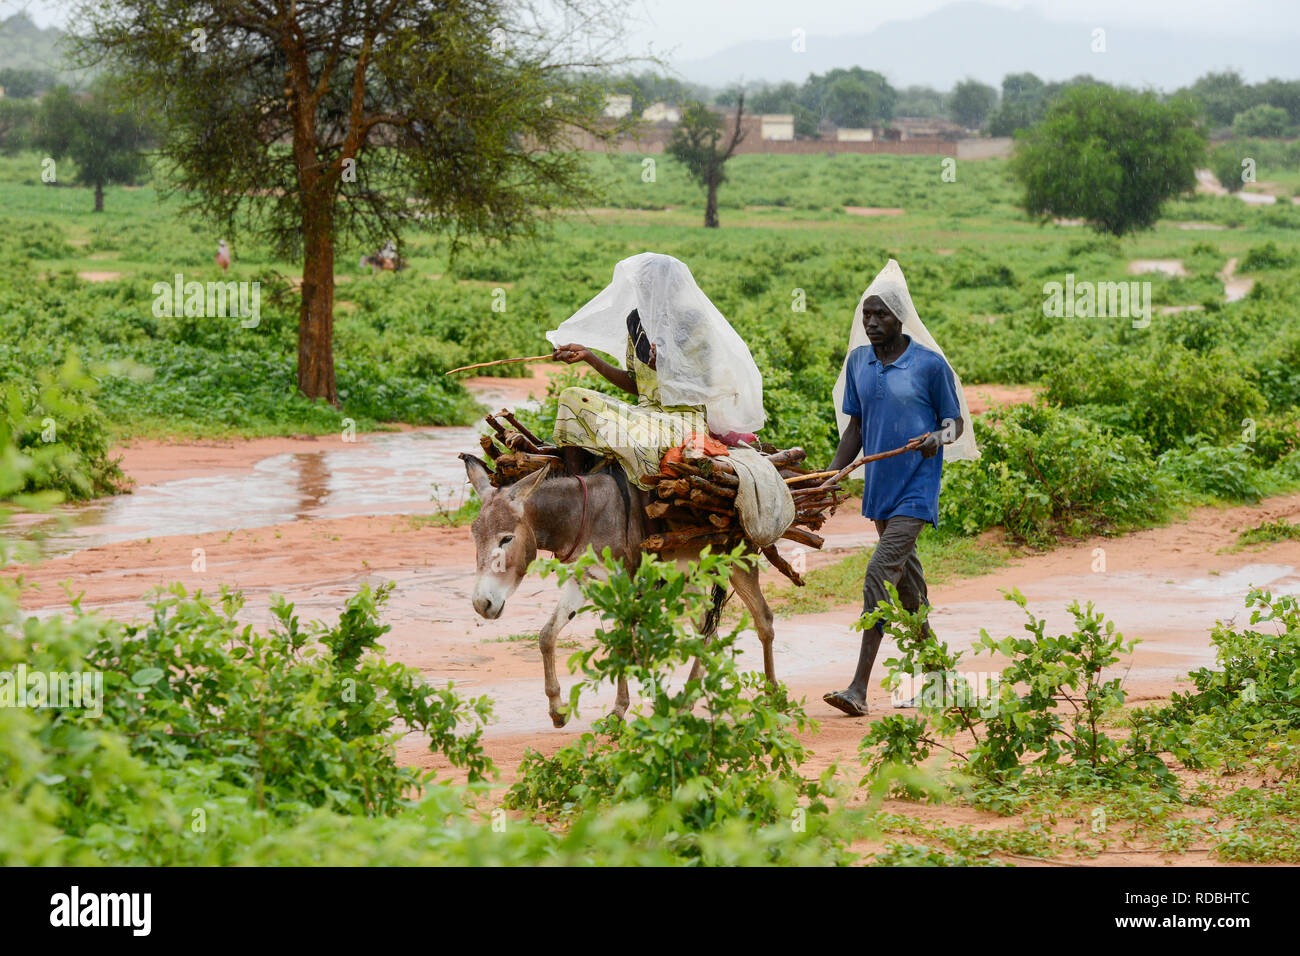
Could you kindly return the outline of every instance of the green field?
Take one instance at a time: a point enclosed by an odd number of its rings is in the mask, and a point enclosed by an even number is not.
[[[336,431],[345,417],[368,429],[392,421],[445,425],[472,420],[474,402],[442,373],[455,365],[541,351],[544,334],[605,285],[617,260],[647,249],[679,256],[748,342],[764,375],[769,441],[805,446],[813,463],[829,460],[835,438],[830,398],[856,298],[889,256],[901,261],[919,310],[966,383],[1036,384],[1059,410],[993,419],[979,425],[982,439],[1011,470],[968,469],[963,487],[949,489],[946,527],[967,534],[1001,523],[1026,541],[1148,524],[1184,501],[1251,499],[1297,480],[1295,406],[1300,403],[1300,208],[1288,200],[1300,173],[1261,159],[1259,185],[1283,196],[1274,206],[1249,206],[1235,197],[1198,196],[1169,203],[1157,228],[1122,241],[1097,236],[1085,227],[1032,221],[1017,208],[1018,191],[1003,160],[959,162],[955,182],[943,182],[941,156],[737,156],[721,193],[723,229],[701,229],[702,196],[671,158],[591,155],[589,161],[607,196],[600,208],[559,212],[545,237],[531,244],[489,248],[471,245],[450,262],[444,238],[425,231],[402,236],[408,271],[374,277],[357,269],[360,248],[342,246],[338,258],[336,355],[342,408],[306,401],[294,390],[297,264],[237,235],[230,278],[262,281],[261,323],[247,330],[235,319],[157,318],[152,311],[154,282],[215,278],[216,230],[181,212],[180,196],[160,199],[152,187],[109,190],[106,213],[94,215],[88,190],[42,185],[38,155],[0,159],[0,262],[0,379],[21,385],[75,354],[97,383],[93,394],[76,391],[85,408],[83,430],[111,435],[257,435]],[[1142,329],[1123,318],[1050,318],[1043,313],[1046,283],[1130,281],[1129,262],[1140,259],[1179,260],[1185,275],[1148,274],[1153,316]],[[1220,272],[1235,258],[1237,277],[1255,280],[1246,299],[1226,305]],[[1051,446],[1057,457],[1028,464],[1018,458],[1030,444]],[[854,215],[847,206],[892,210],[896,215]]]
[[[729,168],[718,231],[701,228],[703,199],[673,162],[658,157],[650,183],[640,157],[589,157],[607,192],[603,207],[562,213],[541,242],[508,248],[470,247],[452,261],[436,235],[403,235],[409,270],[372,277],[357,270],[358,247],[339,251],[336,340],[340,409],[295,393],[296,263],[237,235],[231,278],[262,282],[261,323],[154,315],[154,283],[216,279],[216,232],[149,188],[108,190],[105,214],[92,215],[89,191],[40,184],[38,155],[0,158],[0,501],[43,490],[84,498],[114,490],[111,442],[135,436],[271,435],[412,423],[465,424],[477,414],[472,397],[442,373],[454,365],[542,351],[543,335],[606,284],[616,260],[647,249],[678,255],[750,345],[764,377],[768,441],[807,448],[811,464],[827,463],[836,438],[830,397],[857,297],[889,256],[903,264],[919,311],[966,382],[1038,386],[1040,402],[988,411],[974,422],[985,457],[946,469],[939,528],[919,544],[934,581],[989,571],[1021,549],[1156,524],[1195,504],[1252,500],[1300,486],[1300,207],[1289,202],[1300,174],[1260,161],[1259,178],[1284,199],[1260,208],[1226,196],[1173,201],[1155,230],[1121,241],[1023,216],[1005,161],[959,162],[956,182],[943,182],[940,157],[740,156]],[[1220,622],[1210,635],[1216,664],[1189,675],[1196,690],[1139,710],[1126,708],[1122,679],[1101,676],[1133,650],[1092,608],[1076,609],[1073,633],[1049,636],[1031,616],[1022,638],[981,644],[1011,661],[996,715],[972,725],[972,709],[957,704],[888,713],[865,726],[859,755],[814,777],[801,773],[813,727],[799,702],[736,669],[728,632],[706,647],[684,627],[728,573],[726,556],[706,555],[690,588],[678,568],[653,564],[583,585],[603,620],[594,642],[577,642],[572,664],[590,689],[626,675],[642,690],[646,708],[623,723],[610,718],[547,754],[528,750],[507,793],[494,795],[482,732],[492,707],[383,656],[383,607],[392,585],[361,587],[333,623],[301,623],[292,606],[276,601],[269,629],[241,620],[242,596],[161,592],[145,618],[125,625],[75,605],[66,616],[23,613],[17,586],[0,585],[0,665],[105,676],[104,713],[0,706],[0,863],[203,864],[846,863],[861,839],[877,840],[876,864],[970,865],[1014,857],[1093,856],[1132,837],[1174,854],[1198,842],[1218,861],[1297,862],[1300,738],[1294,722],[1300,604],[1252,592],[1247,610],[1265,631]],[[1047,285],[1074,282],[1151,281],[1151,319],[1048,317]],[[959,673],[959,656],[924,636],[922,615],[890,608],[885,622],[906,671]],[[972,830],[882,810],[886,795],[955,800],[1024,826]],[[808,589],[775,594],[781,611],[799,614],[856,591],[866,554],[810,573]],[[430,742],[438,774],[397,762],[395,743],[412,730]],[[1249,547],[1295,538],[1293,525],[1271,521],[1223,545]],[[964,750],[961,776],[936,776],[925,762],[950,742]],[[669,676],[694,654],[705,656],[704,678],[676,689]],[[1128,275],[1132,260],[1178,260],[1183,274]],[[1231,261],[1252,290],[1229,304],[1220,275]],[[1125,825],[1112,836],[1068,827],[1100,812]],[[555,411],[551,400],[529,418],[540,429]],[[418,522],[461,523],[475,508]],[[846,206],[902,211],[855,215]]]

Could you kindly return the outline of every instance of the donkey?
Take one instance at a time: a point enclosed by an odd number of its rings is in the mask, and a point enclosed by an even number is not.
[[[479,514],[470,527],[476,547],[476,575],[472,602],[477,613],[488,620],[498,618],[539,550],[550,551],[567,563],[593,546],[598,554],[607,546],[614,557],[631,571],[641,562],[641,546],[649,532],[644,514],[645,492],[630,486],[621,468],[615,466],[583,476],[550,477],[546,467],[509,486],[493,488],[485,462],[471,455],[461,454],[469,480],[483,503]],[[558,636],[585,602],[577,581],[571,578],[561,589],[558,603],[539,635],[549,713],[556,729],[564,726],[569,716],[561,707],[560,687],[555,672],[554,652]],[[750,612],[763,649],[764,669],[768,683],[777,686],[773,655],[774,616],[761,591],[756,561],[734,569],[729,582]],[[696,628],[707,639],[715,632],[724,595],[719,587],[714,594],[714,606]],[[614,712],[622,718],[630,702],[626,680],[619,679]],[[679,562],[699,557],[699,548],[688,548],[660,555]],[[691,679],[698,677],[700,666],[698,659],[691,670]]]

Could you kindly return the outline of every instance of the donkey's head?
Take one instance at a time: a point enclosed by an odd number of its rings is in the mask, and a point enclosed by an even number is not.
[[[543,468],[514,484],[498,489],[491,486],[486,465],[478,458],[466,454],[461,456],[465,463],[469,480],[482,501],[482,508],[470,527],[476,547],[476,574],[472,602],[477,613],[486,619],[497,619],[503,611],[506,601],[519,585],[537,553],[536,537],[525,513],[525,502],[544,479],[548,469]]]

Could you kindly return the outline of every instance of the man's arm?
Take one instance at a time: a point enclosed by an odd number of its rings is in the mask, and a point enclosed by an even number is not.
[[[834,457],[827,470],[838,471],[847,466],[857,459],[862,449],[861,430],[861,419],[856,416],[851,416],[841,438]]]
[[[959,401],[956,392],[955,381],[950,368],[945,363],[931,381],[931,396],[936,413],[940,418],[938,430],[931,433],[919,448],[923,458],[930,458],[937,454],[942,444],[950,444],[958,439],[964,431],[964,421],[961,414]]]

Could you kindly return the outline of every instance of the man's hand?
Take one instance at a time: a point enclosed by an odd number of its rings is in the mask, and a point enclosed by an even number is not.
[[[957,420],[944,418],[938,430],[928,433],[924,440],[919,444],[918,448],[923,458],[929,459],[937,454],[942,445],[949,444],[956,440],[961,431],[961,423]]]
[[[557,347],[553,350],[552,359],[567,364],[572,364],[589,361],[591,354],[585,347],[573,343]]]

